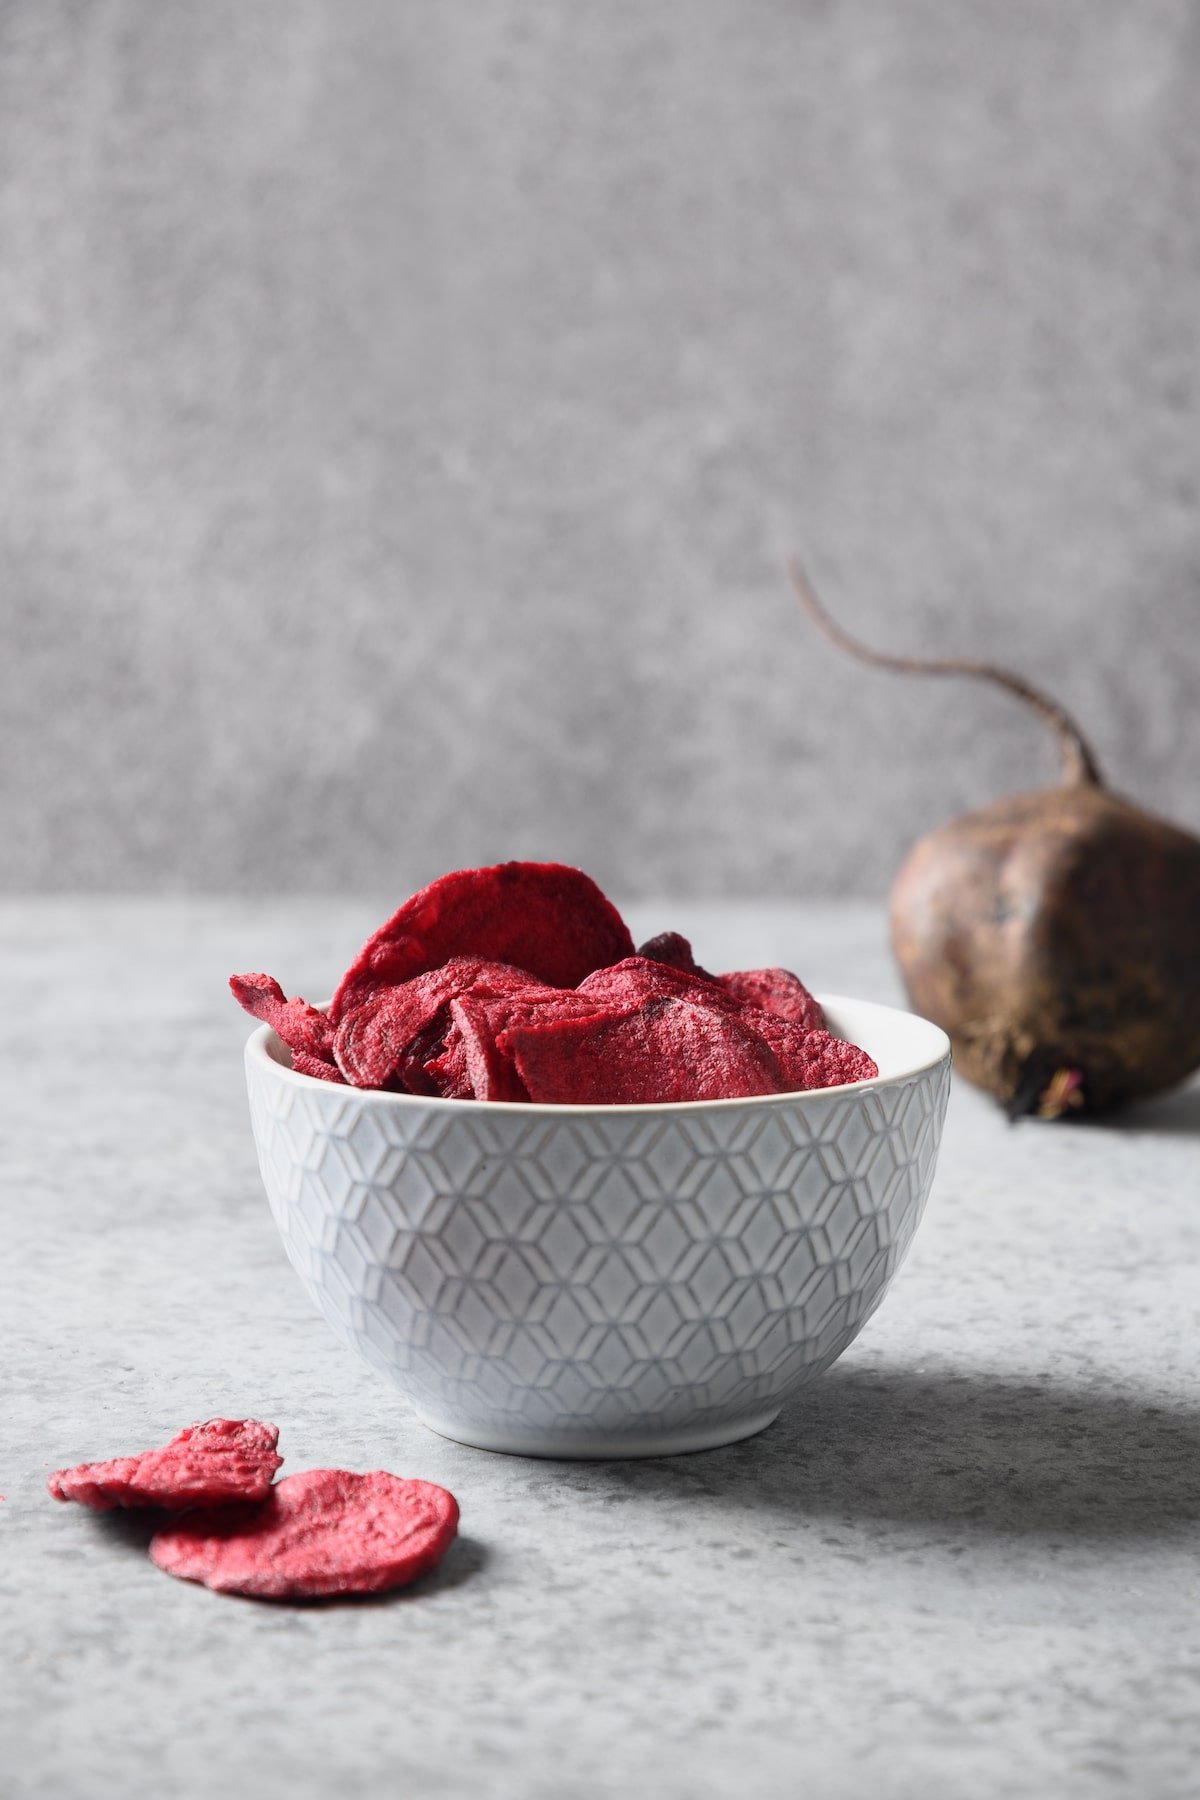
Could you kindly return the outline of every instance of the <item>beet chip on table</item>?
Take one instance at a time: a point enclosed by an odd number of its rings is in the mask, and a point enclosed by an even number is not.
[[[285,1478],[259,1506],[196,1511],[159,1531],[150,1544],[150,1556],[159,1568],[179,1578],[198,1582],[216,1591],[283,1600],[378,1592],[406,1585],[437,1565],[455,1537],[460,1510],[452,1494],[434,1484],[384,1473],[354,1474],[338,1469],[320,1469]]]
[[[97,1511],[119,1507],[158,1507],[170,1510],[263,1500],[283,1459],[276,1453],[277,1427],[254,1420],[214,1419],[184,1428],[164,1446],[135,1455],[85,1464],[51,1473],[46,1486],[55,1499],[80,1503]]]

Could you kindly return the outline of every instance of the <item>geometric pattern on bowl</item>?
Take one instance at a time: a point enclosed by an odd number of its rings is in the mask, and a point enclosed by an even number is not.
[[[651,1455],[728,1443],[768,1425],[786,1395],[831,1365],[879,1304],[917,1228],[929,1190],[948,1098],[949,1056],[908,1078],[812,1093],[682,1107],[598,1109],[510,1107],[359,1092],[294,1076],[265,1027],[246,1046],[252,1121],[266,1193],[290,1261],[334,1332],[403,1390],[424,1422],[444,1435],[489,1449],[558,1456]]]

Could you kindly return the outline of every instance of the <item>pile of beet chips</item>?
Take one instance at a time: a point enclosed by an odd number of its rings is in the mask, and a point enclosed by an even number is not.
[[[875,1077],[878,1067],[864,1051],[829,1034],[821,1007],[794,974],[778,968],[713,975],[696,964],[686,938],[667,932],[636,949],[623,919],[593,881],[577,869],[550,863],[511,862],[447,874],[412,896],[366,943],[341,981],[327,1012],[286,996],[272,977],[254,973],[231,977],[232,992],[248,1013],[269,1025],[291,1051],[293,1069],[306,1076],[362,1088],[455,1099],[582,1105],[637,1104],[709,1100],[823,1088]]]
[[[183,1428],[167,1443],[144,1452],[53,1471],[46,1484],[52,1497],[100,1512],[129,1507],[162,1515],[148,1545],[151,1562],[169,1574],[224,1592],[275,1600],[307,1600],[347,1594],[375,1593],[404,1586],[438,1565],[456,1534],[460,1508],[453,1495],[435,1484],[378,1471],[361,1474],[335,1468],[314,1469],[273,1482],[283,1460],[277,1451],[278,1427],[257,1420],[215,1418]]]

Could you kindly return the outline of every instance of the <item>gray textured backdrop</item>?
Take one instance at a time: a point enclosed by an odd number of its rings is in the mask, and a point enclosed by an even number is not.
[[[457,864],[532,853],[578,861],[619,893],[879,893],[914,833],[1055,766],[1038,727],[999,696],[859,671],[814,641],[783,587],[781,556],[800,545],[849,624],[889,646],[996,655],[1040,676],[1083,716],[1124,789],[1200,828],[1200,106],[1200,9],[1186,0],[858,4],[845,0],[448,4],[443,0],[0,1],[0,734],[4,886],[396,890]]]

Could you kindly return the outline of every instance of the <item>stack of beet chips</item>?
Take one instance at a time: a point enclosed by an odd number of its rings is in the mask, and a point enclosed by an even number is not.
[[[302,1075],[363,1088],[455,1099],[573,1105],[604,1105],[699,1101],[824,1088],[875,1077],[879,1069],[864,1051],[829,1034],[821,1007],[796,976],[781,968],[713,975],[695,963],[688,940],[668,932],[635,949],[628,927],[595,883],[580,871],[558,864],[512,862],[447,874],[413,896],[369,939],[343,978],[326,1012],[285,995],[277,982],[262,973],[234,976],[229,985],[244,1010],[270,1026],[291,1051],[293,1068]]]
[[[163,1571],[221,1592],[272,1600],[304,1600],[380,1592],[407,1585],[437,1566],[456,1535],[459,1511],[455,1497],[435,1484],[378,1471],[361,1474],[335,1468],[314,1469],[273,1482],[283,1460],[277,1452],[278,1428],[258,1420],[214,1418],[182,1429],[166,1444],[147,1451],[55,1471],[46,1482],[52,1497],[103,1512],[130,1507],[162,1515],[149,1546],[150,1559]]]

